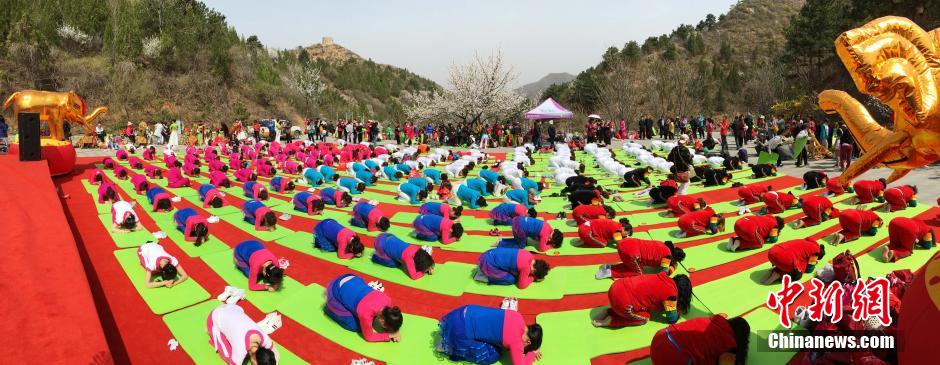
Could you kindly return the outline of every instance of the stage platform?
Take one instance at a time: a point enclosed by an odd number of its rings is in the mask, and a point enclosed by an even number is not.
[[[0,155],[0,233],[0,240],[3,244],[3,258],[0,267],[0,297],[0,310],[4,319],[0,324],[0,331],[11,341],[5,347],[4,358],[12,362],[19,360],[39,364],[108,364],[122,359],[114,354],[102,326],[100,311],[108,309],[97,306],[91,293],[102,290],[97,284],[97,273],[86,271],[88,258],[73,237],[73,233],[45,161],[31,162],[19,162],[17,155]]]

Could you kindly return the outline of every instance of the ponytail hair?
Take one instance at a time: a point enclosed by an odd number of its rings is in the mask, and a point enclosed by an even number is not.
[[[560,230],[556,229],[552,232],[551,237],[549,243],[552,247],[557,248],[561,247],[564,236],[562,232]]]
[[[388,230],[390,226],[390,222],[388,218],[386,217],[381,217],[376,223],[376,227],[380,229],[380,230],[384,232]]]
[[[692,284],[687,275],[683,274],[675,276],[673,279],[676,285],[678,293],[677,303],[677,307],[680,313],[688,313],[690,307],[693,291]]]
[[[162,210],[170,210],[172,206],[171,203],[170,199],[161,199],[155,202],[155,209],[159,211]]]
[[[727,320],[730,327],[731,327],[735,341],[735,347],[732,351],[735,355],[735,365],[745,365],[748,353],[750,332],[750,327],[748,322],[743,317],[735,317]]]
[[[202,243],[208,240],[208,226],[204,223],[197,223],[193,228],[193,233],[196,238],[195,242],[195,246],[198,247],[202,245]]]
[[[283,281],[284,273],[284,269],[272,264],[264,269],[261,278],[263,283],[271,285],[272,287],[279,288]]]
[[[159,276],[160,274],[161,279],[166,280],[172,280],[176,279],[178,275],[178,271],[176,267],[169,263],[158,270]]]
[[[457,222],[454,222],[451,229],[451,234],[453,237],[458,239],[461,238],[464,232],[464,229],[461,223]]]
[[[349,242],[346,246],[345,253],[350,253],[357,257],[361,256],[364,251],[364,246],[358,236],[354,236]]]
[[[121,222],[120,227],[124,229],[132,229],[136,227],[137,223],[137,219],[135,215],[134,214],[130,214]]]
[[[269,227],[273,230],[276,229],[276,221],[277,219],[273,211],[267,211],[261,219],[261,224],[259,224],[263,227]]]

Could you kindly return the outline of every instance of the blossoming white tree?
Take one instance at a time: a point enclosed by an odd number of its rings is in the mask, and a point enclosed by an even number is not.
[[[529,106],[529,101],[522,95],[514,91],[511,87],[517,76],[512,67],[504,64],[501,51],[484,58],[477,54],[472,61],[464,65],[452,65],[450,69],[448,89],[440,92],[418,94],[413,97],[413,104],[406,108],[407,116],[415,120],[454,120],[466,123],[475,123],[490,120],[504,120],[520,114]]]

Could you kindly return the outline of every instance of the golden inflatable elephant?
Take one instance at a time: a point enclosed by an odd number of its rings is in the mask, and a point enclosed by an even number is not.
[[[97,108],[89,114],[85,115],[87,108],[85,101],[74,91],[64,92],[56,92],[28,90],[13,93],[6,101],[3,106],[3,110],[13,107],[14,119],[21,112],[36,112],[40,114],[40,120],[49,122],[51,135],[47,138],[56,141],[65,141],[65,135],[63,129],[63,122],[81,123],[85,128],[86,133],[91,133],[95,130],[92,122],[102,114],[109,110],[105,107]]]
[[[883,17],[872,21],[863,26],[843,33],[834,41],[837,53],[851,75],[859,91],[875,97],[893,110],[893,130],[879,125],[861,103],[844,92],[836,90],[826,90],[819,94],[819,106],[828,114],[838,113],[842,117],[863,153],[839,178],[844,185],[880,163],[894,170],[887,180],[891,182],[903,177],[912,169],[940,160],[940,101],[937,96],[940,82],[940,28],[928,33],[908,19],[899,17]]]

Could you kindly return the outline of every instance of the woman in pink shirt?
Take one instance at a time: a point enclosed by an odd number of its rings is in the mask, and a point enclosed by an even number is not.
[[[477,364],[494,364],[502,357],[501,350],[507,349],[513,365],[529,365],[541,358],[540,349],[543,332],[539,324],[526,325],[522,315],[516,311],[472,305],[457,308],[443,317],[440,323],[440,341],[435,347],[437,351],[445,353],[451,361],[465,361]]]
[[[376,290],[370,286],[361,278],[352,274],[345,274],[336,278],[327,286],[325,311],[327,315],[345,329],[355,332],[360,332],[365,340],[369,342],[400,341],[401,337],[399,330],[403,322],[402,312],[397,306],[393,306],[390,298],[384,292]],[[383,332],[375,332],[376,326]]]

